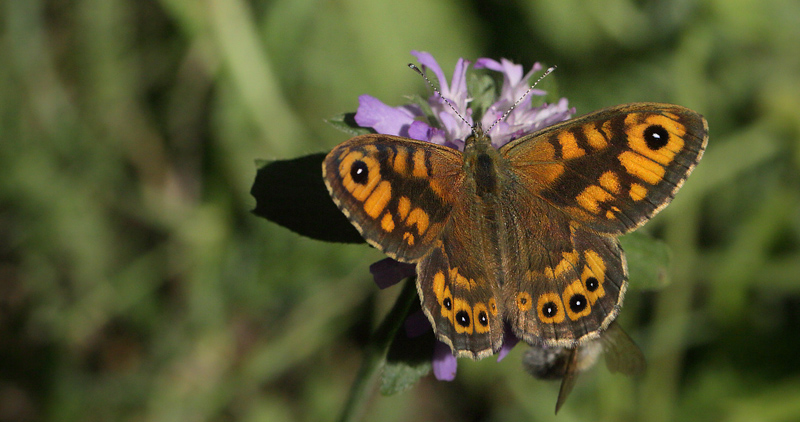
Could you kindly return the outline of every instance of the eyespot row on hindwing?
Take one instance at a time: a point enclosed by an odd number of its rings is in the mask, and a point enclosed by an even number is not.
[[[542,271],[529,271],[527,275],[529,285],[545,284],[546,279],[562,279],[571,275],[576,270],[580,272],[571,280],[567,280],[566,287],[559,291],[551,291],[540,294],[534,299],[528,291],[520,291],[515,298],[515,305],[521,312],[526,313],[534,309],[539,320],[544,323],[562,323],[567,317],[574,322],[585,316],[590,314],[592,307],[598,300],[606,295],[605,289],[607,264],[603,258],[594,250],[587,250],[580,254],[574,250],[570,252],[563,252],[561,261],[553,267],[547,267]]]

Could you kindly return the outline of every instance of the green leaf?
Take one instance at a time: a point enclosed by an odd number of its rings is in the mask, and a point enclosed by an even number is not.
[[[399,393],[407,390],[414,386],[422,377],[428,375],[431,371],[432,366],[431,359],[434,345],[431,341],[428,351],[428,358],[426,361],[413,363],[401,361],[387,361],[383,369],[381,380],[380,390],[381,394],[387,396]]]
[[[635,288],[644,289],[660,289],[669,284],[668,269],[671,258],[671,251],[666,243],[639,232],[635,232],[621,237],[620,241],[626,254],[631,285]]]
[[[322,177],[322,162],[327,154],[318,153],[289,160],[263,161],[256,162],[260,166],[250,193],[256,200],[256,206],[253,213],[285,227],[299,234],[318,240],[347,243],[364,243],[363,238],[334,203],[329,195]]]
[[[482,116],[486,111],[497,99],[497,91],[495,79],[490,75],[483,73],[472,72],[468,76],[467,84],[469,93],[472,99],[470,106],[473,110],[473,116]]]
[[[374,387],[377,381],[379,369],[385,369],[391,347],[396,339],[405,335],[405,330],[401,329],[411,309],[419,305],[419,300],[417,295],[415,277],[410,277],[406,281],[394,305],[373,334],[366,348],[361,366],[351,389],[347,402],[339,420],[344,421],[356,420],[357,416],[362,414],[371,392],[375,391]],[[432,344],[429,350],[433,350]]]
[[[427,123],[433,127],[440,128],[437,119],[433,118],[433,111],[427,99],[417,94],[413,95],[404,96],[413,104],[419,106],[421,110],[425,117]]]
[[[405,329],[400,329],[395,335],[386,357],[386,361],[382,373],[380,391],[382,395],[391,395],[408,390],[424,376],[430,373],[432,366],[431,362],[436,340],[432,330],[425,334],[414,338],[408,338]],[[417,312],[420,308],[418,299],[409,314]]]
[[[536,106],[539,104],[546,103],[550,104],[557,103],[562,97],[559,93],[559,87],[557,75],[558,69],[556,70],[545,77],[538,82],[536,89],[540,89],[546,91],[546,95],[543,97],[534,97],[533,101],[533,105]],[[528,82],[531,84],[539,78],[541,74],[540,72],[536,72]]]

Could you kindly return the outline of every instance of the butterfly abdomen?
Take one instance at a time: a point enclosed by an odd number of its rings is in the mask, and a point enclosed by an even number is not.
[[[475,227],[471,236],[474,249],[484,255],[482,260],[487,268],[487,277],[498,290],[507,282],[507,267],[517,265],[520,251],[517,233],[507,226],[514,224],[514,218],[509,219],[509,214],[515,214],[516,207],[512,202],[519,199],[516,193],[518,182],[510,168],[510,163],[492,146],[489,137],[482,136],[470,139],[464,152],[464,172],[466,176],[465,191],[471,192],[471,201],[460,205],[470,210],[469,224]]]

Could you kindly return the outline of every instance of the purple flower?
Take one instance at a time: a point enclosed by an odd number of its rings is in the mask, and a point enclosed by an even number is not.
[[[402,263],[390,258],[386,258],[382,260],[374,263],[370,267],[370,271],[373,276],[374,281],[380,289],[384,289],[393,285],[409,277],[416,275],[416,265],[406,263]]]
[[[435,94],[427,99],[433,115],[427,117],[421,107],[415,104],[392,107],[369,95],[359,96],[359,106],[354,119],[359,126],[372,128],[379,133],[407,137],[463,150],[465,140],[473,131],[474,122],[478,120],[483,128],[492,128],[489,133],[494,147],[499,148],[512,140],[570,118],[575,110],[568,107],[567,99],[563,98],[553,104],[543,104],[534,108],[531,100],[532,96],[545,96],[545,91],[533,89],[520,101],[530,85],[529,78],[543,67],[537,62],[528,73],[523,74],[523,67],[505,59],[498,61],[487,58],[478,58],[473,67],[477,69],[487,69],[502,73],[503,83],[495,102],[489,106],[482,116],[474,116],[470,106],[471,98],[467,90],[467,73],[472,62],[459,58],[449,85],[441,68],[431,54],[424,52],[412,51],[424,70],[433,73],[439,81],[441,95]],[[415,266],[387,259],[374,263],[370,268],[377,285],[383,289],[415,274]],[[433,372],[438,380],[453,380],[458,366],[456,360],[447,344],[437,342],[433,356]],[[421,312],[410,316],[406,322],[406,331],[409,336],[419,335],[431,329],[430,324]],[[498,361],[502,360],[519,340],[507,329],[503,345],[498,354]],[[453,112],[453,107],[467,122]],[[510,110],[509,114],[500,122],[499,119]],[[428,122],[435,122],[435,127],[426,122],[426,116]]]
[[[457,369],[457,361],[451,351],[449,346],[437,340],[434,349],[432,364],[434,376],[439,380],[444,381],[452,381],[455,377]]]

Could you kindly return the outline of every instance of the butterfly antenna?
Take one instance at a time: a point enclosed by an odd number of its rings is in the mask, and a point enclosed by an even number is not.
[[[554,65],[547,69],[528,89],[503,115],[492,124],[486,132],[488,134],[495,125],[502,121],[521,103],[540,81],[556,69],[557,66]]]
[[[474,131],[475,131],[475,126],[469,124],[469,123],[458,111],[447,98],[444,97],[441,93],[420,69],[415,65],[410,62],[407,66],[416,72],[424,78],[424,79],[438,96],[443,100],[462,121]]]

